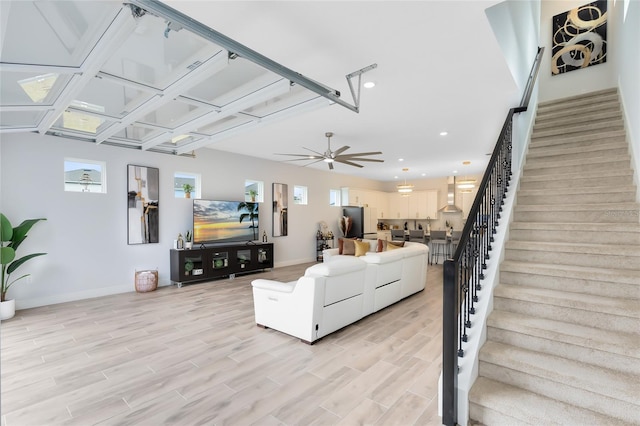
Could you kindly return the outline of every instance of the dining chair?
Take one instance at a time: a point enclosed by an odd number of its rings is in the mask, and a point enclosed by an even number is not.
[[[446,231],[437,231],[431,230],[430,235],[430,240],[431,264],[433,264],[434,256],[436,262],[434,263],[438,264],[439,257],[442,256],[443,260],[444,261],[448,255],[449,240],[447,238]]]
[[[405,237],[404,230],[400,230],[392,229],[391,231],[392,241],[405,241]]]
[[[425,235],[423,230],[409,230],[409,240],[410,242],[414,242],[425,243]]]

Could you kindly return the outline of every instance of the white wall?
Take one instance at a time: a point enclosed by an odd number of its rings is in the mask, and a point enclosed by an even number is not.
[[[47,221],[36,224],[19,250],[20,255],[43,250],[47,255],[30,261],[17,271],[32,274],[32,283],[21,282],[10,289],[9,297],[16,299],[18,309],[129,291],[134,291],[134,270],[144,268],[159,268],[160,285],[169,285],[169,251],[175,238],[192,227],[192,200],[173,197],[173,176],[176,171],[202,174],[202,199],[244,200],[244,179],[262,180],[265,185],[265,202],[260,207],[260,236],[265,229],[270,242],[274,243],[276,267],[293,264],[315,261],[315,235],[319,221],[326,221],[337,235],[341,208],[328,206],[328,190],[348,186],[378,189],[378,182],[327,172],[206,149],[198,150],[196,159],[112,147],[34,134],[2,134],[0,145],[0,201],[3,213],[16,225],[25,218],[46,217]],[[160,240],[159,244],[127,245],[127,216],[126,179],[127,163],[160,168]],[[63,164],[65,156],[106,162],[107,194],[65,192]],[[273,182],[289,184],[289,237],[271,237],[271,186]],[[310,205],[302,206],[293,204],[293,185],[308,186]]]
[[[618,49],[620,53],[617,57],[618,79],[619,90],[625,113],[625,122],[627,129],[627,137],[630,143],[635,172],[635,182],[637,190],[637,199],[640,200],[640,179],[639,175],[640,167],[640,65],[640,1],[618,0],[615,6],[615,13],[613,17],[615,23],[614,30],[619,41]],[[624,2],[629,2],[626,18],[624,16]]]

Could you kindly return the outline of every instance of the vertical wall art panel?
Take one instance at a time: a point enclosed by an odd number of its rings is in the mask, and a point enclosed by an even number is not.
[[[554,16],[552,26],[552,57],[551,66],[552,76],[606,62],[607,44],[606,40],[607,20],[607,0],[599,0]]]
[[[159,194],[159,169],[144,166],[128,165],[128,204],[128,244],[136,244],[159,243],[159,206],[158,202]]]
[[[273,223],[272,232],[273,236],[288,236],[288,184],[273,183]]]

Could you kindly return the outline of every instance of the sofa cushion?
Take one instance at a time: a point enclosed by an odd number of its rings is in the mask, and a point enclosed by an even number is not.
[[[355,256],[358,257],[366,255],[366,253],[370,250],[370,246],[369,242],[365,241],[356,241],[358,240],[354,241],[355,247]]]

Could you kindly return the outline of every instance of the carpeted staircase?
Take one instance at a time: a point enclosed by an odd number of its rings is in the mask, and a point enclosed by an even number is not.
[[[609,90],[540,104],[517,196],[514,217],[500,270],[500,281],[494,292],[494,310],[487,320],[487,340],[479,354],[479,376],[470,393],[470,415],[472,422],[488,425],[607,425],[640,424],[640,241],[639,206],[635,199],[636,190],[617,91]]]

